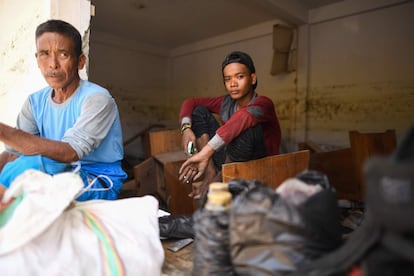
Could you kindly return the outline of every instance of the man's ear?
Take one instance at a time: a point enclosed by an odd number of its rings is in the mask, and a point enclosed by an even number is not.
[[[251,80],[252,78],[251,83],[253,85],[255,85],[257,81],[257,77],[256,73],[252,73],[251,76]]]
[[[40,68],[38,60],[38,54],[39,53],[35,52],[35,56],[38,69],[39,68]]]
[[[78,65],[78,70],[82,70],[84,67],[86,63],[86,55],[82,54],[79,56]]]

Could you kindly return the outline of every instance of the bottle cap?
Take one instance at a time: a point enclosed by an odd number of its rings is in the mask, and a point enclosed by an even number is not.
[[[218,191],[229,191],[229,187],[228,183],[220,182],[213,182],[209,184],[209,193],[215,192]]]
[[[214,191],[216,192],[211,192],[207,195],[208,199],[208,204],[205,206],[210,205],[221,207],[225,207],[229,205],[231,203],[232,197],[231,193],[227,191]]]

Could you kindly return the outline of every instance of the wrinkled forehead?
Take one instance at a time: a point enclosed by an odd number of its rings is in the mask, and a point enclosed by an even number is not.
[[[37,37],[36,40],[36,46],[37,50],[49,49],[52,48],[59,49],[63,49],[69,51],[73,51],[74,49],[74,43],[70,37],[61,34],[56,32],[46,32]]]

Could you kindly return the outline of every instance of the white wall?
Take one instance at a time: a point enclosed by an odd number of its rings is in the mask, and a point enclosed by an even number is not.
[[[37,25],[48,17],[48,1],[40,1],[2,0],[0,4],[0,77],[0,121],[7,124],[14,126],[16,118],[22,104],[29,93],[35,89],[41,88],[45,83],[38,70],[34,54],[35,52],[35,29]],[[0,152],[5,146],[0,142]]]

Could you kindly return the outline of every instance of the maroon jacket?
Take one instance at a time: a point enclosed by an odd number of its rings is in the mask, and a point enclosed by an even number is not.
[[[279,148],[281,140],[281,131],[272,100],[265,96],[260,96],[256,94],[256,95],[248,105],[236,111],[236,106],[237,102],[228,95],[218,97],[202,98],[190,98],[185,100],[182,105],[180,113],[180,123],[183,117],[191,117],[192,111],[197,106],[204,106],[210,110],[213,113],[219,114],[222,125],[218,129],[216,133],[228,144],[245,130],[258,124],[261,124],[263,129],[265,139],[267,154],[270,155],[275,155],[279,153]]]

